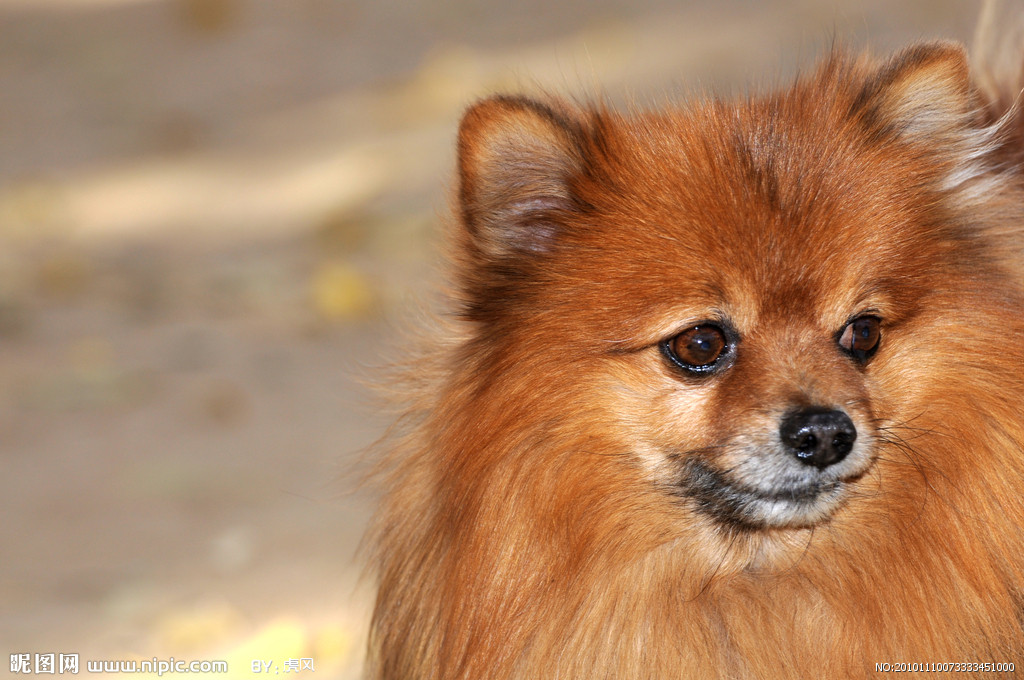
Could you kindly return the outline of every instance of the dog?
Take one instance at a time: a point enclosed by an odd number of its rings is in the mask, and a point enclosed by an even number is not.
[[[451,230],[451,306],[436,328],[405,344],[405,403],[380,475],[386,494],[369,538],[379,585],[370,638],[369,675],[380,679],[858,678],[884,670],[1006,672],[1024,655],[1024,192],[1020,164],[1020,119],[1005,82],[972,74],[965,49],[953,42],[918,43],[881,62],[833,50],[815,70],[783,90],[735,101],[704,98],[671,108],[626,111],[520,96],[491,96],[468,109],[458,132],[458,184]]]

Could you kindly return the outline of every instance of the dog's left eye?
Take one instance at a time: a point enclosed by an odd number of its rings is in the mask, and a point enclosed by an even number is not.
[[[845,326],[838,339],[838,343],[843,350],[861,363],[866,362],[877,350],[881,340],[880,319],[874,316],[863,316],[852,321]]]

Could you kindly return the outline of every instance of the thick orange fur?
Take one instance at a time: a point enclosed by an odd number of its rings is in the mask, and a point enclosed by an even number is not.
[[[1024,298],[1019,287],[1024,198],[1019,171],[996,162],[1005,139],[986,119],[959,46],[932,43],[913,47],[881,65],[836,54],[787,91],[735,103],[699,101],[678,109],[625,114],[520,98],[492,98],[470,109],[460,129],[453,314],[442,337],[411,363],[410,401],[384,475],[387,493],[371,537],[379,583],[369,662],[373,678],[559,679],[868,677],[881,662],[1024,662]],[[732,518],[708,511],[681,481],[695,461],[728,479],[773,439],[780,414],[794,404],[837,404],[856,422],[862,471],[843,483],[842,500],[789,519]],[[707,319],[726,319],[736,333],[734,361],[710,376],[683,375],[663,352],[662,341]],[[837,347],[838,332],[864,310],[881,319],[882,342],[872,359],[859,364]]]

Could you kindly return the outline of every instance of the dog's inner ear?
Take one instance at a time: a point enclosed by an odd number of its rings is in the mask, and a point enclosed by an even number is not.
[[[964,134],[971,127],[975,109],[971,90],[967,57],[962,47],[952,43],[929,43],[912,47],[894,56],[869,83],[862,96],[875,124],[907,141],[931,145],[955,144],[964,141]]]
[[[490,260],[502,260],[528,253],[539,253],[549,250],[558,237],[560,219],[577,207],[570,188],[570,179],[580,171],[582,163],[578,125],[563,112],[526,98],[497,97],[479,102],[467,112],[460,126],[458,150],[460,208],[464,224],[478,253]]]

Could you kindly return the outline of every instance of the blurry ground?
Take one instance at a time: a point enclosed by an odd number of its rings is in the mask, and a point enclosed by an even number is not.
[[[0,669],[10,653],[79,653],[84,659],[123,658],[231,659],[233,677],[250,676],[251,661],[313,657],[320,677],[356,678],[368,614],[368,588],[359,585],[353,552],[372,505],[346,482],[360,452],[386,424],[355,377],[381,361],[389,329],[428,287],[434,228],[444,206],[458,111],[475,97],[507,87],[602,92],[615,101],[659,99],[700,86],[730,91],[788,76],[836,36],[883,52],[922,36],[969,38],[978,6],[958,0],[846,2],[690,2],[609,0],[581,3],[440,0],[418,4],[381,0],[0,0],[0,642]]]

